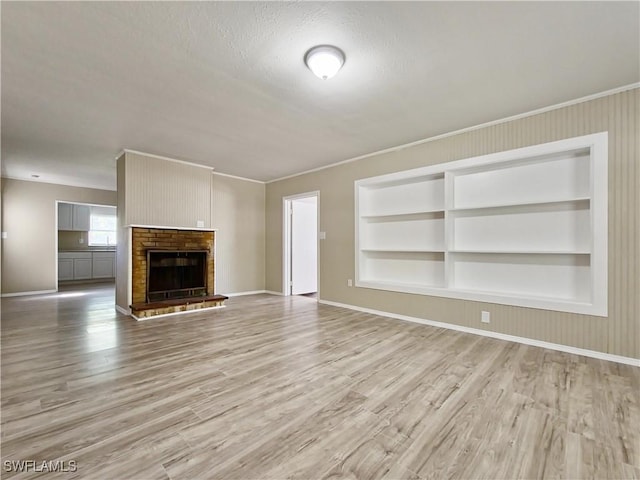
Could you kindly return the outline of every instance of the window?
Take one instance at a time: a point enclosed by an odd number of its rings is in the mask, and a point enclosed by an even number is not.
[[[90,230],[88,236],[88,242],[89,246],[112,246],[116,245],[116,234],[117,218],[115,212],[115,208],[108,209],[105,207],[92,207],[90,219]],[[109,210],[113,210],[113,212],[109,212]]]

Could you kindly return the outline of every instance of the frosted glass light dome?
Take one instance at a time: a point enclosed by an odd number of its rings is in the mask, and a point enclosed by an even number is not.
[[[312,72],[321,79],[326,80],[336,75],[345,62],[345,56],[343,52],[336,47],[328,45],[322,45],[311,48],[306,54],[304,59],[305,63]]]

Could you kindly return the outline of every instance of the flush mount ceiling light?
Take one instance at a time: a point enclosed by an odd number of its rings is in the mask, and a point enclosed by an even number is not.
[[[345,55],[339,48],[329,45],[322,45],[311,48],[305,55],[304,60],[306,65],[315,75],[324,80],[331,78],[336,75],[345,62]]]

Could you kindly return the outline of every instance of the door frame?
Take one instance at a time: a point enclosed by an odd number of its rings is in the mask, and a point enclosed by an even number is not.
[[[291,237],[292,233],[291,224],[291,217],[290,215],[292,202],[303,198],[316,197],[317,219],[316,237],[317,247],[317,290],[316,301],[320,300],[320,242],[319,238],[320,222],[320,190],[312,191],[283,197],[283,202],[282,206],[283,210],[283,244],[282,271],[283,275],[282,292],[284,296],[291,296]]]
[[[117,205],[104,204],[90,203],[79,201],[60,200],[56,199],[54,202],[54,248],[55,280],[55,292],[59,292],[58,265],[58,204],[62,203],[80,205],[86,205],[90,207],[94,206],[99,207],[111,207],[116,208],[117,213]],[[89,247],[87,251],[90,251]]]

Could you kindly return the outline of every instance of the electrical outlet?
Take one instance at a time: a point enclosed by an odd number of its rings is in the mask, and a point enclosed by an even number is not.
[[[352,279],[348,279],[347,281],[347,285],[348,287],[352,287],[353,286],[353,282]]]
[[[78,240],[78,241],[79,244],[83,244],[84,242],[84,240],[81,236]]]
[[[481,314],[481,322],[484,323],[490,323],[490,312],[486,311],[482,311]]]
[[[197,220],[196,225],[197,228],[204,228],[204,221],[202,220]]]

